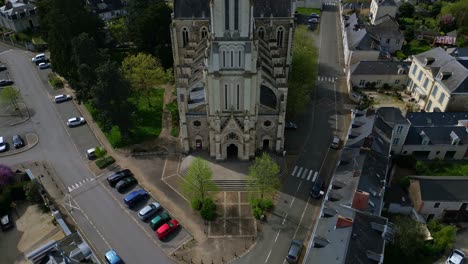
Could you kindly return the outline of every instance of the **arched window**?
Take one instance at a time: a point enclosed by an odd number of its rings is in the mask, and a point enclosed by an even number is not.
[[[223,51],[222,66],[224,68],[226,68],[226,51]]]
[[[264,27],[260,27],[258,30],[258,36],[260,39],[264,39],[265,35],[265,31]]]
[[[188,29],[184,27],[182,30],[182,37],[183,43],[183,47],[186,47],[188,45],[189,39],[189,34]]]
[[[208,29],[206,27],[202,27],[200,32],[201,38],[202,39],[203,39],[207,38],[208,34]]]
[[[234,68],[234,52],[232,49],[230,52],[230,67],[233,68]]]
[[[283,27],[279,27],[277,31],[277,45],[278,47],[282,47],[283,45],[284,29]]]

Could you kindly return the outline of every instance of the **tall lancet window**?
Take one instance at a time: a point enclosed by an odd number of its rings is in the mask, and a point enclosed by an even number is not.
[[[278,27],[277,34],[277,45],[278,47],[282,47],[283,43],[284,30],[281,26],[279,29]]]
[[[230,28],[229,21],[230,23],[229,8],[230,1],[228,0],[223,1],[225,2],[225,30],[229,30]]]
[[[239,0],[234,0],[234,28],[235,30],[239,30]]]
[[[188,32],[189,33],[187,28],[183,28],[182,31],[182,37],[183,43],[183,47],[186,47],[188,44],[189,40],[189,36]]]

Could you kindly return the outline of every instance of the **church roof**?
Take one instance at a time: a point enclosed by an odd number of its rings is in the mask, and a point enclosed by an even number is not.
[[[291,0],[254,0],[254,17],[258,18],[265,17],[271,17],[269,16],[278,17],[292,17],[292,5]]]
[[[174,18],[178,19],[179,18],[210,18],[210,13],[209,0],[174,0]]]

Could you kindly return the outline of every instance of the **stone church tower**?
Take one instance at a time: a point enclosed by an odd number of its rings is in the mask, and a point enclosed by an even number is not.
[[[211,157],[221,160],[231,157],[236,157],[241,160],[248,160],[254,157],[257,150],[270,150],[282,153],[284,146],[284,129],[288,87],[287,82],[289,68],[291,63],[294,22],[293,9],[293,0],[174,0],[174,11],[171,32],[176,84],[180,118],[180,130],[184,151],[199,150],[209,151]]]

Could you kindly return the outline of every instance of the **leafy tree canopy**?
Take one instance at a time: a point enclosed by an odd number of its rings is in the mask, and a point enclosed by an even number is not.
[[[402,4],[401,4],[399,8],[399,12],[402,17],[413,17],[415,11],[415,7],[410,3],[406,2]]]
[[[249,168],[249,172],[247,178],[247,182],[249,191],[260,194],[260,200],[271,197],[279,188],[280,184],[279,176],[278,175],[280,170],[279,166],[267,153],[263,153],[260,157],[256,157],[253,165]]]
[[[190,166],[186,175],[181,182],[181,186],[184,194],[188,196],[191,202],[196,201],[202,201],[202,204],[208,197],[209,199],[210,192],[214,192],[218,190],[218,189],[212,178],[212,171],[208,163],[204,160],[200,158],[195,158]]]

